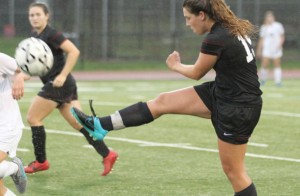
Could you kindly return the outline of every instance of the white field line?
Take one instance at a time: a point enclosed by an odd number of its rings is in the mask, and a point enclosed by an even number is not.
[[[251,146],[260,147],[264,148],[268,147],[268,144],[264,144],[258,143],[248,142],[248,145]]]
[[[21,148],[17,148],[17,151],[24,152],[29,152],[30,150],[29,149]]]
[[[295,117],[299,118],[300,116],[300,114],[298,113],[283,112],[277,111],[262,111],[262,114],[269,115],[278,116],[291,117]]]
[[[111,140],[125,142],[137,144],[140,146],[150,146],[163,147],[176,148],[190,150],[202,151],[209,152],[213,152],[217,153],[218,151],[217,149],[213,149],[196,147],[184,144],[174,144],[166,143],[150,142],[141,140],[129,139],[125,138],[109,137],[108,136],[104,139]],[[277,160],[283,161],[296,162],[300,163],[300,159],[289,158],[285,157],[281,157],[265,155],[256,154],[250,153],[246,153],[246,156],[250,157],[266,159]],[[46,132],[49,133],[77,136],[83,137],[83,135],[79,133],[73,132],[68,132],[64,131],[54,130],[47,129]],[[30,128],[26,126],[25,130],[30,130]]]

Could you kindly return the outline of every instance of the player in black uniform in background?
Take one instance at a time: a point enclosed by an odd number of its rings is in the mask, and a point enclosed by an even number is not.
[[[70,113],[71,106],[81,108],[80,104],[78,100],[76,81],[71,74],[71,72],[77,61],[80,52],[72,42],[64,37],[63,34],[57,31],[48,25],[49,15],[49,10],[46,4],[42,3],[32,3],[29,8],[29,20],[34,30],[31,36],[41,39],[47,43],[51,49],[54,57],[54,64],[52,69],[44,76],[40,78],[44,85],[38,94],[34,99],[29,109],[27,116],[27,120],[31,127],[32,133],[32,139],[36,160],[25,167],[26,173],[34,173],[40,171],[47,170],[49,167],[49,163],[46,158],[46,136],[45,129],[43,125],[43,121],[56,107],[60,112],[61,114],[73,128],[80,131],[85,136],[88,141],[103,158],[104,170],[102,174],[104,176],[110,172],[118,155],[115,151],[109,150],[103,141],[93,141],[81,125],[77,123]],[[64,53],[66,53],[66,58],[64,57]]]
[[[147,102],[140,102],[125,108],[105,117],[98,117],[88,116],[75,108],[70,109],[74,116],[95,138],[101,140],[105,136],[108,131],[119,129],[132,126],[137,126],[148,123],[156,119],[165,114],[182,114],[195,116],[210,119],[215,129],[218,139],[219,154],[223,169],[228,178],[231,183],[236,196],[257,196],[256,189],[245,168],[244,161],[248,141],[255,127],[259,120],[262,106],[261,92],[257,74],[257,68],[253,51],[249,37],[254,35],[258,31],[249,21],[237,18],[223,0],[185,0],[183,6],[183,11],[187,26],[191,28],[195,34],[202,35],[207,33],[202,43],[201,50],[195,64],[191,65],[182,64],[179,53],[175,51],[169,55],[166,61],[169,68],[189,78],[197,80],[201,79],[209,70],[214,69],[216,73],[215,81],[207,82],[197,86],[185,88],[170,92],[162,93],[154,99]]]

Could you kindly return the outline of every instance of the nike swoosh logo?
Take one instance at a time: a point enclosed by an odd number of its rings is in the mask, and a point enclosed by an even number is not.
[[[224,136],[232,136],[234,134],[224,133]]]
[[[85,123],[86,126],[93,130],[94,130],[94,126],[93,119],[89,118],[88,118]]]

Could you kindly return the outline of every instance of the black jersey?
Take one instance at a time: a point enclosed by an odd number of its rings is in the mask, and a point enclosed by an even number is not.
[[[216,86],[214,92],[216,99],[227,103],[248,105],[261,104],[261,96],[262,92],[259,87],[260,85],[258,79],[256,62],[253,49],[251,45],[251,40],[244,37],[237,37],[233,35],[219,23],[215,23],[212,28],[210,33],[207,34],[203,41],[201,49],[202,53],[214,55],[218,56],[218,59],[213,68],[216,72],[215,82]]]
[[[50,48],[52,52],[54,57],[54,61],[52,69],[48,72],[45,76],[41,77],[42,82],[45,83],[48,81],[53,80],[62,70],[65,64],[65,61],[64,52],[60,47],[60,46],[66,39],[62,33],[57,31],[49,26],[48,24],[45,29],[39,34],[35,32],[32,33],[32,36],[40,39],[44,41]]]

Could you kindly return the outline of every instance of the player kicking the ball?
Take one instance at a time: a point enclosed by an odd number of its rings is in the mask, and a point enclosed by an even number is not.
[[[95,117],[86,115],[76,108],[71,109],[74,117],[82,124],[92,137],[102,140],[108,131],[120,129],[127,127],[143,125],[149,123],[165,114],[178,114],[191,115],[211,120],[217,134],[219,151],[222,167],[232,186],[236,196],[256,196],[257,194],[255,186],[246,171],[244,161],[248,141],[260,117],[262,103],[260,85],[258,80],[256,63],[253,51],[249,37],[257,33],[256,29],[249,21],[238,18],[229,8],[223,0],[185,0],[183,6],[183,13],[186,20],[186,25],[190,27],[195,34],[201,35],[206,34],[203,40],[201,50],[195,64],[191,65],[186,65],[181,63],[180,56],[176,51],[169,55],[166,61],[169,68],[189,78],[197,80],[201,79],[209,70],[214,69],[216,73],[215,81],[204,83],[199,85],[161,94],[156,98],[147,102],[140,102],[125,108],[105,117]]]
[[[22,130],[24,127],[17,100],[23,96],[24,90],[24,80],[29,79],[29,77],[21,73],[14,59],[0,52],[0,195],[9,196],[14,196],[15,194],[9,189],[4,186],[3,177],[11,176],[14,182],[19,193],[24,193],[26,189],[27,181],[27,177],[21,160],[16,157],[16,153],[17,147],[22,135]],[[11,77],[14,76],[13,90],[11,86],[9,77]],[[13,160],[11,161],[7,160],[9,156]]]

